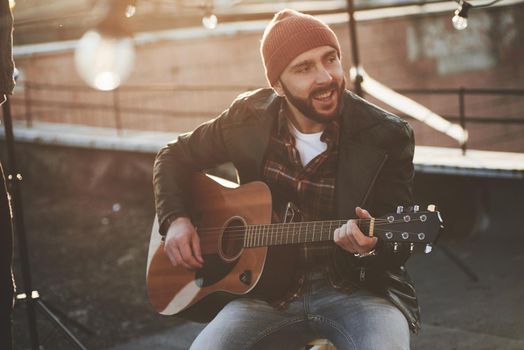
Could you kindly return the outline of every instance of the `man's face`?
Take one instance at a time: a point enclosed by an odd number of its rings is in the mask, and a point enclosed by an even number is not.
[[[281,95],[285,95],[289,103],[301,112],[305,117],[318,123],[327,123],[337,118],[338,116],[346,81],[344,75],[342,66],[336,50],[330,46],[322,46],[305,52],[296,57],[286,68],[273,88]]]

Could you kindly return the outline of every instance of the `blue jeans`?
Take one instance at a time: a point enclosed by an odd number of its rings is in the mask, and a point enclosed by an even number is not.
[[[386,350],[409,349],[410,335],[407,321],[401,312],[388,301],[365,290],[361,289],[348,293],[333,289],[325,279],[316,272],[309,277],[305,293],[299,298],[295,300],[284,310],[277,310],[264,301],[246,297],[240,298],[231,302],[205,327],[192,344],[191,350],[224,349],[230,350],[263,349],[277,349],[294,350],[303,349],[308,342],[317,338],[328,338],[338,350],[348,349],[355,350]]]

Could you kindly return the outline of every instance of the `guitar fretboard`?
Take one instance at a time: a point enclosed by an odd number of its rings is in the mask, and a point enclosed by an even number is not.
[[[270,246],[327,241],[333,240],[335,228],[336,229],[348,221],[346,220],[332,220],[328,221],[318,221],[274,224],[250,225],[247,226],[244,238],[244,248]],[[363,232],[368,233],[370,226],[370,220],[366,219],[362,219],[357,221],[360,228]]]

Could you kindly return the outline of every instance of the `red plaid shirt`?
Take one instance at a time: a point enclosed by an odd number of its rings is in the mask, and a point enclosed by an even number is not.
[[[292,202],[300,209],[304,221],[327,220],[336,218],[335,187],[338,151],[339,125],[336,121],[329,123],[319,139],[327,144],[327,149],[310,161],[307,165],[303,166],[300,159],[300,155],[295,146],[295,139],[289,131],[286,107],[281,107],[276,127],[272,134],[266,155],[265,164],[263,171],[263,178],[270,188],[272,193],[274,210],[279,214],[284,214],[287,202]],[[301,251],[303,267],[310,269],[323,267],[334,246],[334,242],[323,242],[321,243],[307,243],[302,245]]]

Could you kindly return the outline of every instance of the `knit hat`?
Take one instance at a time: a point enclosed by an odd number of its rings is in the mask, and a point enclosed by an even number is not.
[[[312,16],[289,9],[284,9],[276,14],[266,28],[262,37],[260,49],[265,68],[266,78],[272,87],[278,80],[280,76],[289,63],[299,55],[311,49],[323,46],[331,46],[336,49],[340,58],[340,47],[336,36],[332,30],[324,23]]]

